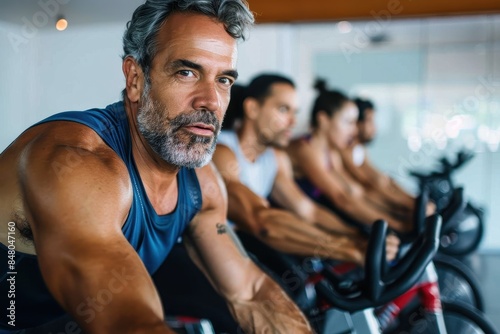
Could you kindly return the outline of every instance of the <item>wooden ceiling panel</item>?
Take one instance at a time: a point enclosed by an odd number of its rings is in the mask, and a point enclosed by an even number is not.
[[[248,0],[251,10],[255,13],[257,23],[300,22],[334,21],[339,20],[367,20],[379,17],[383,19],[392,18],[419,17],[459,15],[469,15],[493,13],[500,13],[500,0],[467,0],[463,1],[443,0],[364,0],[357,1],[321,0]]]

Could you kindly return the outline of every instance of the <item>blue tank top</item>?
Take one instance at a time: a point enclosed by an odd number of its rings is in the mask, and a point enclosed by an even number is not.
[[[177,176],[178,188],[178,199],[176,207],[172,213],[161,216],[157,215],[148,199],[134,162],[131,147],[131,137],[127,118],[122,101],[108,106],[104,109],[93,109],[82,112],[64,112],[52,116],[34,125],[55,121],[69,121],[81,123],[93,129],[105,142],[124,162],[128,170],[133,189],[133,201],[126,221],[122,228],[123,234],[139,255],[150,274],[154,273],[166,258],[175,243],[192,219],[201,208],[202,202],[201,189],[194,169],[181,168]],[[64,311],[50,294],[41,276],[36,256],[22,253],[16,251],[16,326],[12,327],[5,316],[0,319],[0,334],[9,330],[28,328],[40,325],[64,315]],[[0,261],[0,291],[6,297],[9,287],[7,261]],[[9,307],[8,298],[0,298],[0,307],[5,310]],[[7,248],[0,243],[0,254],[3,258],[7,259]]]
[[[202,202],[201,189],[194,169],[181,168],[177,176],[178,188],[178,201],[175,209],[172,213],[165,215],[157,215],[152,205],[149,201],[133,159],[129,126],[123,103],[119,102],[108,106],[104,109],[93,109],[82,112],[78,111],[63,112],[49,117],[38,124],[54,121],[70,121],[84,124],[95,131],[109,147],[113,149],[124,162],[128,170],[133,189],[133,201],[126,221],[122,228],[124,235],[140,256],[150,274],[154,273],[165,259],[168,254],[189,223],[201,208]]]

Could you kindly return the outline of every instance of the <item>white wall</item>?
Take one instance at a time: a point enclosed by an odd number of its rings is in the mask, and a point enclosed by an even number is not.
[[[82,110],[94,107],[102,107],[119,99],[120,93],[124,86],[124,81],[121,69],[121,37],[123,33],[124,24],[97,25],[91,26],[77,26],[62,32],[49,29],[40,31],[36,36],[16,48],[12,45],[7,37],[10,32],[18,32],[20,27],[0,22],[0,53],[4,70],[0,84],[0,117],[1,121],[0,146],[2,150],[25,128],[54,113],[66,110]]]
[[[123,32],[123,25],[115,25],[103,26],[78,27],[73,30],[61,33],[54,31],[47,32],[40,37],[40,46],[37,63],[39,67],[39,84],[43,91],[40,97],[40,105],[49,114],[68,109],[79,110],[108,104],[115,101],[120,97],[120,93],[124,86],[124,80],[121,67],[122,46],[121,39]]]
[[[121,72],[121,39],[125,22],[96,25],[70,27],[67,31],[60,32],[50,29],[42,29],[17,51],[7,37],[10,32],[19,32],[20,27],[0,21],[0,58],[3,68],[0,83],[0,151],[4,148],[27,127],[56,112],[67,110],[81,110],[93,107],[101,107],[118,100],[125,81]],[[356,36],[339,34],[334,23],[311,25],[262,25],[255,27],[248,41],[240,45],[238,67],[241,76],[240,82],[245,83],[253,76],[263,71],[281,72],[292,77],[297,84],[301,106],[296,133],[304,132],[307,128],[308,111],[315,94],[311,88],[315,75],[327,74],[327,69],[316,68],[315,60],[318,54],[339,51],[342,43],[354,43]],[[413,93],[410,86],[408,96],[401,95],[395,96],[388,90],[379,90],[374,98],[383,111],[377,115],[381,131],[379,138],[372,148],[372,158],[379,167],[394,176],[411,190],[413,185],[409,179],[397,174],[397,170],[407,167],[405,161],[420,161],[412,165],[429,165],[434,159],[423,152],[417,153],[409,151],[402,133],[401,115],[409,111],[401,107]],[[500,234],[500,207],[495,206],[496,198],[500,198],[500,159],[498,153],[484,151],[456,177],[464,184],[468,195],[488,208],[487,233],[482,246],[482,250],[500,250],[500,239],[495,237]],[[428,53],[427,46],[414,36],[421,28],[419,20],[393,22],[387,29],[393,33],[392,43],[401,49],[424,47],[424,54]],[[489,41],[485,39],[481,24],[477,19],[469,23],[466,19],[460,26],[463,30],[457,43],[462,43],[465,35],[469,47],[489,55]],[[445,58],[434,57],[431,66],[439,68],[445,65],[451,76],[451,82],[460,78],[460,71],[472,71],[475,67],[484,70],[481,64],[474,64],[474,52],[470,58],[471,66],[458,65],[452,54]],[[443,29],[431,38],[438,49],[450,33],[450,26],[443,23]],[[384,47],[363,46],[357,48],[362,52],[384,50]],[[353,94],[367,87],[340,87]],[[353,33],[359,33],[367,23],[358,22]],[[496,80],[500,79],[500,65],[494,68]],[[496,19],[496,29],[500,32],[500,19]],[[417,85],[418,94],[425,87]],[[416,112],[421,116],[424,111],[417,108]],[[500,89],[495,86],[496,94],[500,93]]]
[[[0,21],[0,30],[1,34],[0,45],[0,58],[3,69],[2,78],[0,81],[0,117],[1,126],[0,137],[0,147],[3,149],[18,133],[24,129],[28,116],[28,112],[33,112],[32,101],[33,101],[32,94],[34,94],[33,86],[36,86],[36,82],[28,79],[35,70],[36,42],[31,43],[24,48],[21,52],[16,52],[11,46],[7,37],[7,33],[13,30],[15,26],[9,24],[5,24]]]
[[[52,29],[40,29],[34,38],[28,39],[24,43],[13,46],[8,37],[11,34],[21,35],[21,26],[0,21],[0,56],[7,72],[2,76],[7,79],[0,81],[0,115],[2,122],[2,130],[0,134],[0,149],[4,149],[25,128],[42,119],[57,112],[67,110],[82,110],[94,107],[102,107],[117,100],[124,85],[123,75],[121,70],[122,38],[125,22],[119,23],[71,27],[62,33]],[[294,54],[289,51],[292,44],[293,26],[281,25],[267,25],[256,27],[251,34],[249,40],[240,44],[238,63],[240,82],[247,83],[254,74],[264,71],[272,71],[294,76]]]

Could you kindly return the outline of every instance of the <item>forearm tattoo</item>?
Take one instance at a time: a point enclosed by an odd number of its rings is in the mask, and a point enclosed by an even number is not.
[[[227,226],[223,224],[218,223],[217,225],[216,223],[217,233],[218,234],[226,234],[227,232]]]
[[[227,234],[233,242],[240,253],[243,257],[248,258],[248,255],[240,240],[234,232],[232,228],[224,224],[218,223],[217,225],[216,223],[217,233],[218,235]]]

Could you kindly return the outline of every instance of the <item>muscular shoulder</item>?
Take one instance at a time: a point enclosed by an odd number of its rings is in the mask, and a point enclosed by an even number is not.
[[[303,137],[299,137],[290,141],[289,145],[288,146],[289,149],[294,149],[298,147],[301,147],[310,143],[305,139]]]
[[[233,180],[234,181],[239,179],[240,167],[236,156],[232,150],[228,147],[222,144],[218,144],[212,160],[221,175],[226,182]]]
[[[313,150],[311,143],[307,141],[302,138],[297,138],[290,142],[290,143],[286,150],[292,160],[292,161],[299,160],[305,155],[306,155]]]
[[[131,202],[131,194],[130,183],[127,170],[123,162],[112,149],[108,147],[94,131],[83,125],[71,122],[52,122],[37,126],[23,135],[30,137],[22,151],[18,164],[18,170],[20,177],[20,182],[25,194],[38,205],[46,205],[51,206],[55,209],[70,210],[71,206],[82,201],[92,202],[93,205],[103,201],[99,206],[104,212],[108,206],[118,213],[121,207],[125,208]]]
[[[22,154],[23,158],[21,162],[31,162],[26,167],[42,165],[44,167],[52,167],[41,172],[50,174],[55,173],[57,177],[61,177],[61,171],[68,173],[89,170],[98,169],[97,176],[106,176],[107,172],[112,172],[117,176],[121,176],[126,169],[122,161],[114,151],[108,146],[104,142],[93,130],[84,125],[72,122],[53,122],[40,125],[33,129],[34,134],[24,148]]]
[[[217,144],[215,152],[213,157],[213,161],[217,163],[217,162],[226,161],[230,160],[228,161],[236,160],[236,156],[232,149],[228,146],[224,144]]]
[[[303,138],[299,138],[292,141],[288,147],[287,152],[291,160],[292,166],[300,166],[314,162],[322,155],[311,142],[306,140]]]
[[[279,180],[280,183],[285,182],[294,182],[293,179],[295,176],[299,175],[299,172],[295,166],[292,159],[287,152],[282,150],[274,149],[277,160],[278,166],[278,177],[283,176]]]
[[[273,148],[274,155],[275,155],[279,170],[287,169],[291,168],[291,162],[290,157],[286,151],[279,149]]]

